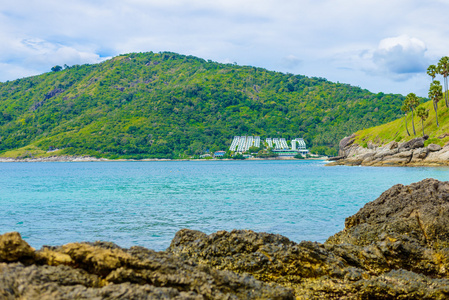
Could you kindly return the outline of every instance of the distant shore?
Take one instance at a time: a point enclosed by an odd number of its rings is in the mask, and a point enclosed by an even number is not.
[[[238,160],[228,158],[224,159],[158,159],[154,158],[140,159],[115,159],[99,158],[88,156],[53,156],[49,157],[31,158],[26,158],[22,159],[14,158],[0,157],[0,163],[17,162],[117,162],[134,161],[138,162],[153,161],[236,161]],[[243,160],[250,161],[275,160],[301,160],[290,157],[274,157],[272,158],[248,158]],[[325,160],[327,157],[321,157],[319,158],[306,158],[303,160]]]

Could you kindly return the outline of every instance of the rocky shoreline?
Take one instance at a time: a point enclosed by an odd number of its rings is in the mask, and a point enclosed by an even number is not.
[[[19,233],[7,233],[0,236],[0,299],[296,299],[445,299],[449,297],[449,183],[431,179],[426,180],[406,186],[396,185],[386,191],[377,199],[367,204],[354,215],[346,219],[344,230],[330,237],[324,244],[304,241],[296,243],[280,235],[254,232],[247,230],[220,231],[209,235],[198,231],[183,229],[177,233],[166,251],[157,252],[141,247],[122,248],[110,242],[74,243],[58,246],[45,246],[36,251],[21,238]]]
[[[421,166],[449,166],[449,145],[441,146],[435,144],[431,144],[424,146],[427,136],[413,139],[407,142],[401,143],[393,141],[387,144],[379,146],[373,144],[369,142],[366,148],[354,143],[356,135],[353,135],[346,137],[340,141],[339,150],[339,156],[335,157],[329,159],[330,163],[326,166],[346,165],[351,166]]]

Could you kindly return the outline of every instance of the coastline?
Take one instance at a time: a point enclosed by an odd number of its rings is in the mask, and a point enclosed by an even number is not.
[[[233,159],[158,159],[154,158],[140,159],[115,159],[99,158],[88,156],[49,156],[51,157],[29,158],[22,159],[14,158],[0,157],[0,163],[29,162],[95,162],[151,162],[174,161],[200,161],[204,162],[209,161],[240,161]],[[248,158],[243,161],[255,161],[278,160],[296,160],[300,161],[300,159],[291,158],[289,157],[276,157],[272,158]],[[304,160],[326,160],[326,158],[305,158]]]

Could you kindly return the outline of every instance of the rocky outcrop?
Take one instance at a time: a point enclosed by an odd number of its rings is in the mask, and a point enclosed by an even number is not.
[[[230,270],[241,274],[248,273],[261,280],[280,284],[294,288],[297,299],[445,299],[449,294],[449,280],[448,276],[449,264],[449,183],[428,179],[409,186],[397,185],[382,194],[377,200],[368,204],[355,215],[346,219],[344,230],[329,239],[324,244],[308,242],[295,243],[279,235],[237,230],[231,232],[221,231],[210,235],[190,230],[183,230],[177,233],[168,251],[184,259],[190,259],[197,263],[224,270]]]
[[[75,243],[57,247],[44,247],[36,252],[16,233],[8,233],[0,237],[0,299],[294,299],[293,293],[291,289],[277,285],[272,285],[259,281],[248,275],[241,275],[228,271],[224,271],[178,258],[166,252],[157,252],[140,247],[124,249],[110,243],[99,242],[95,243]]]
[[[296,243],[280,235],[254,232],[249,230],[220,231],[209,235],[198,231],[185,229],[178,231],[167,251],[157,252],[140,247],[125,249],[108,242],[76,243],[55,247],[44,247],[37,252],[23,241],[18,233],[10,233],[0,236],[0,299],[244,299],[346,299],[447,299],[449,295],[449,182],[427,179],[407,186],[396,185],[386,191],[376,200],[367,204],[354,215],[346,218],[344,230],[329,238],[324,244],[304,241]],[[389,151],[398,148],[392,144]]]
[[[381,146],[377,146],[371,143],[367,143],[367,147],[363,147],[355,143],[355,136],[354,134],[349,137],[345,137],[340,143],[339,156],[329,159],[330,162],[328,166],[342,165],[357,166],[355,165],[372,166],[444,166],[449,165],[449,145],[444,147],[435,144],[431,144],[424,146],[427,137],[419,137],[403,143],[398,143],[394,141]]]
[[[339,145],[339,156],[347,156],[347,154],[345,150],[349,148],[353,143],[355,140],[355,134],[352,134],[351,136],[343,138],[340,142]]]

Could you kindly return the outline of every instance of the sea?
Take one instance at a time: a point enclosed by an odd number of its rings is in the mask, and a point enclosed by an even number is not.
[[[66,162],[0,163],[0,234],[17,230],[31,246],[38,249],[44,245],[60,245],[72,242],[93,241],[111,241],[122,247],[142,246],[159,251],[167,248],[177,231],[184,228],[202,231],[208,234],[222,230],[244,229],[283,235],[296,242],[304,240],[323,242],[332,235],[343,229],[345,218],[354,214],[368,202],[374,200],[386,190],[396,184],[409,184],[427,178],[434,178],[444,181],[449,180],[449,167],[371,167],[325,166],[326,161],[314,160],[204,161],[90,162]]]

